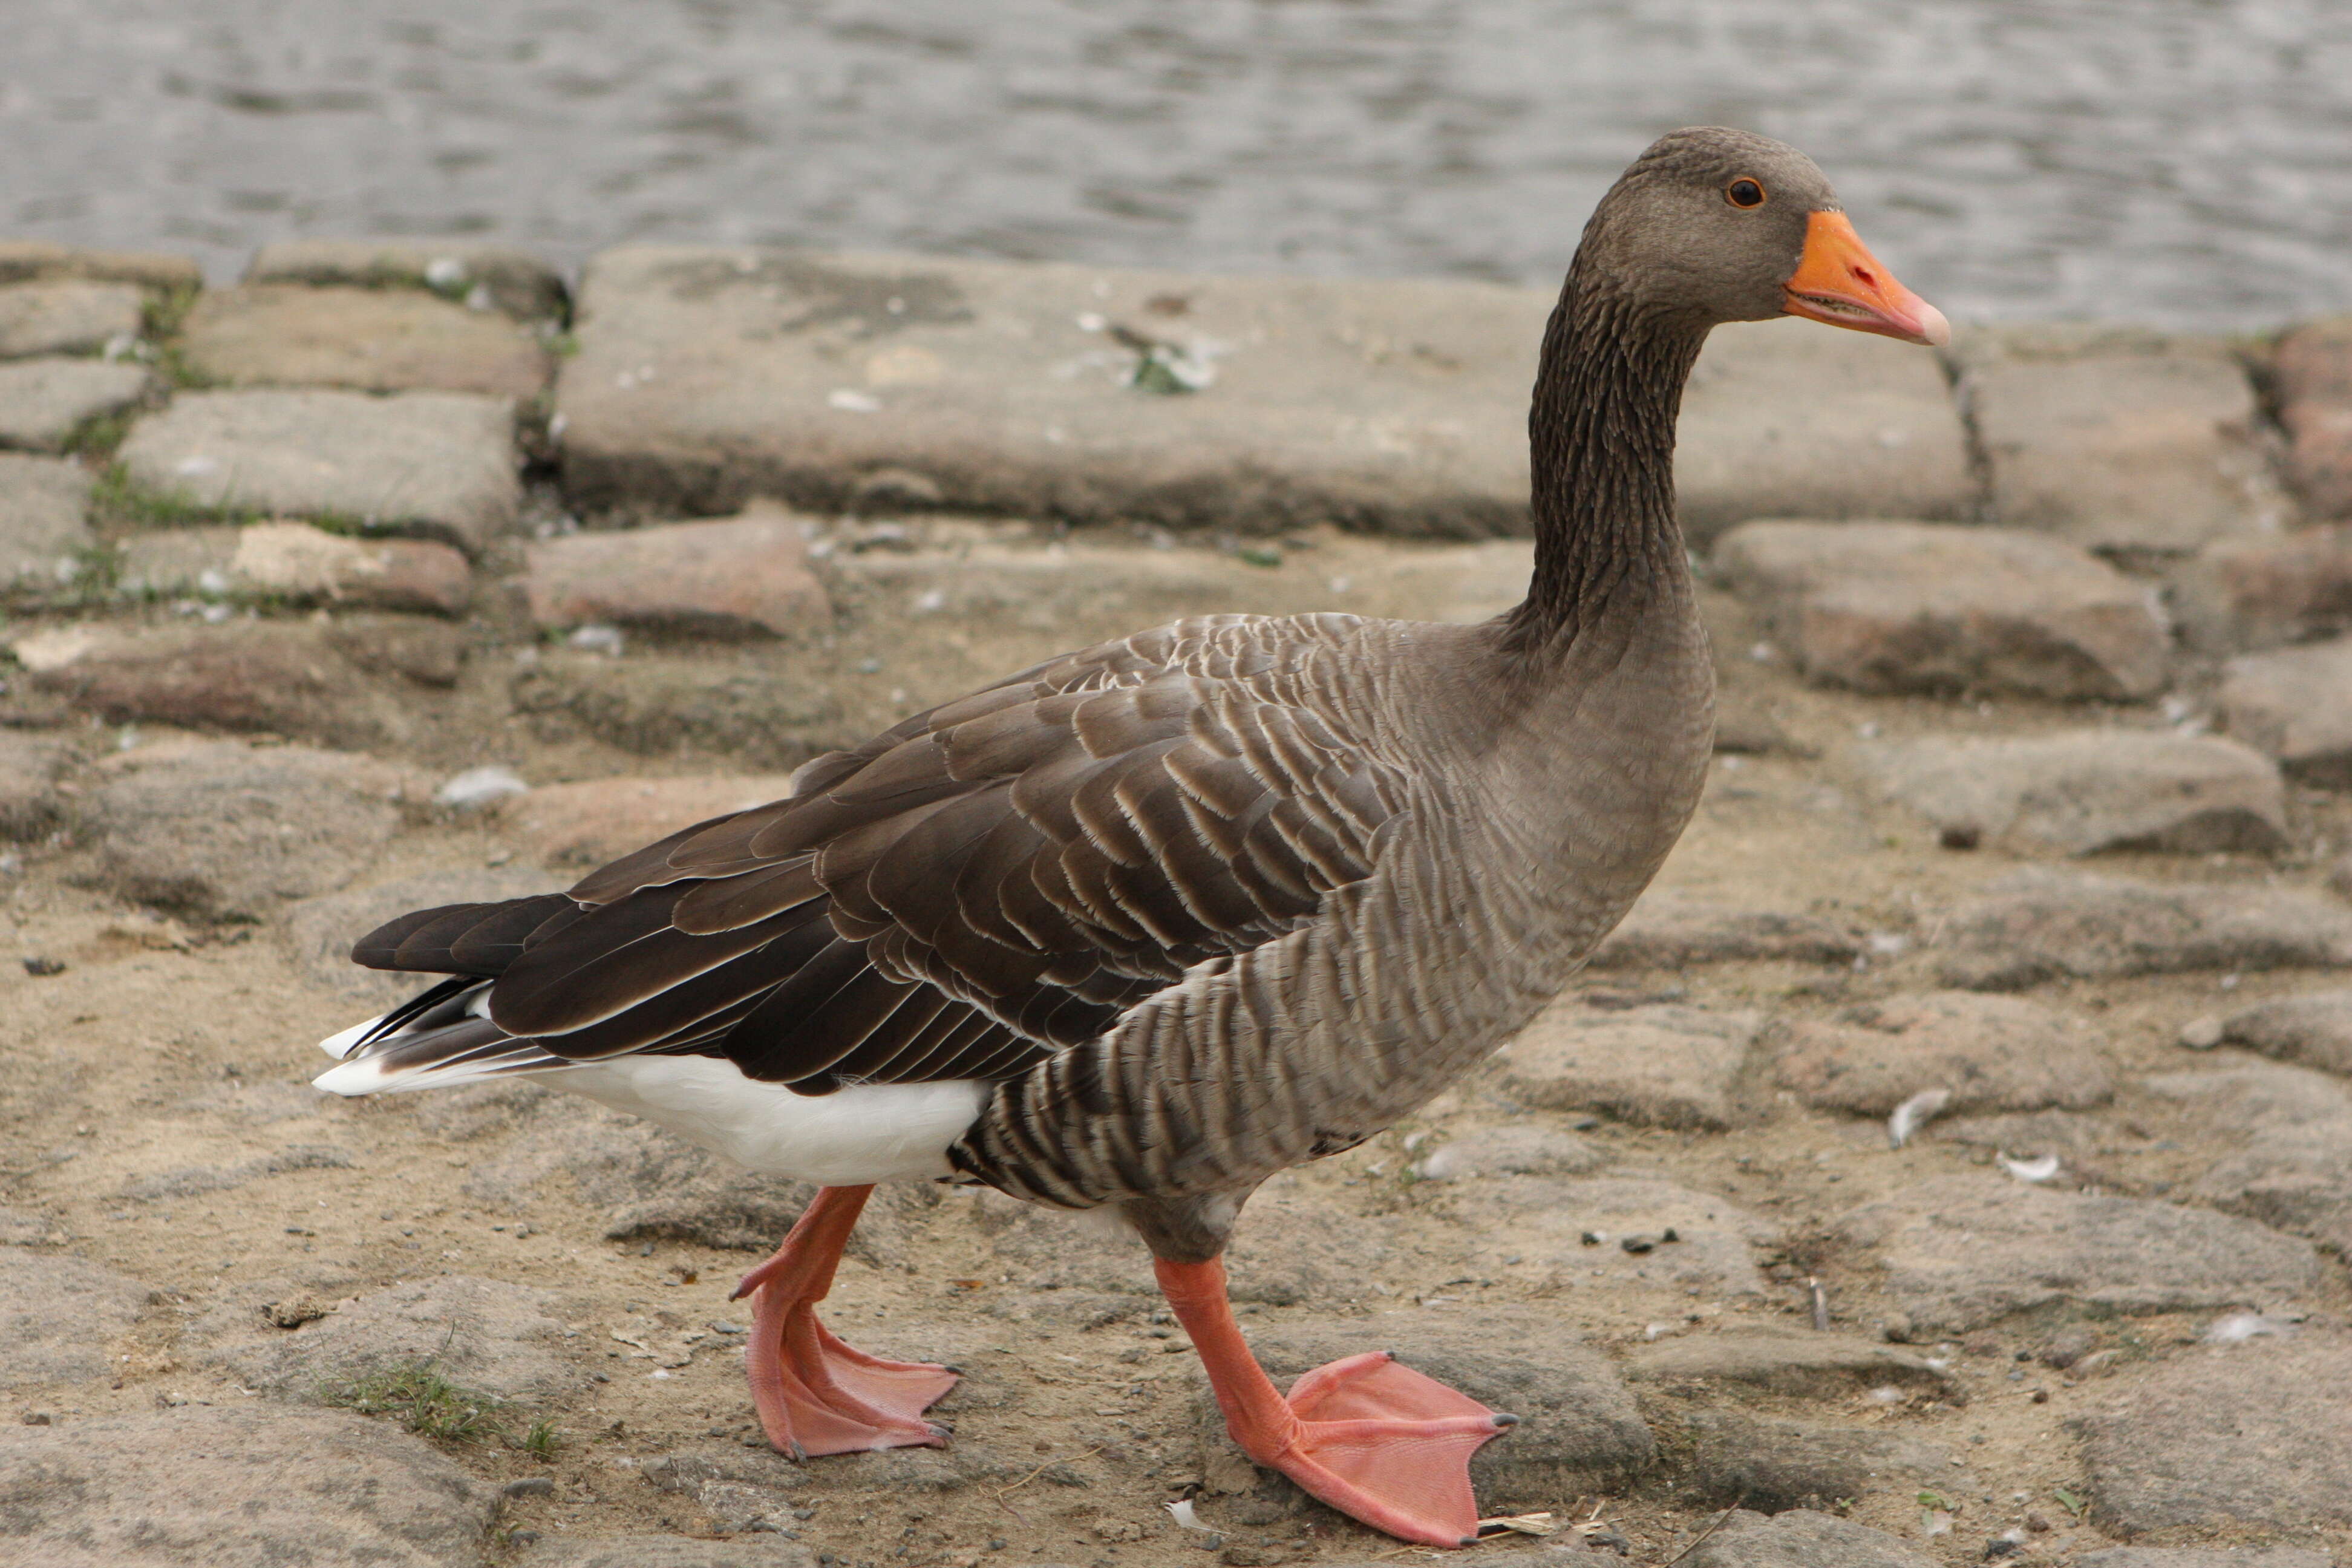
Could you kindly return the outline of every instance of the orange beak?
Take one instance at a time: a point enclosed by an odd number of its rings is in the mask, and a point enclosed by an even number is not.
[[[1949,342],[1950,329],[1943,314],[1901,284],[1871,255],[1843,212],[1816,210],[1809,216],[1806,241],[1796,270],[1784,286],[1784,312],[1849,329],[1889,336],[1922,345],[1943,346]]]

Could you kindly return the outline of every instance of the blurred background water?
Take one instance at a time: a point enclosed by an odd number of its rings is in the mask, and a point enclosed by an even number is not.
[[[225,280],[260,242],[301,235],[449,236],[510,241],[571,259],[624,240],[789,243],[1219,269],[1557,280],[1591,201],[1652,135],[1681,123],[1739,124],[1796,142],[1821,158],[1879,255],[1956,317],[2114,315],[2199,328],[2252,327],[2352,307],[2352,5],[2308,0],[0,0],[0,235],[195,252]]]

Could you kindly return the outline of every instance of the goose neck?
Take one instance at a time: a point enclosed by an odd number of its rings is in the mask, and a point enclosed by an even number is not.
[[[1535,564],[1528,597],[1508,619],[1504,646],[1516,654],[1559,653],[1600,620],[1688,595],[1687,563],[1676,519],[1673,471],[1675,426],[1682,392],[1711,322],[1630,300],[1574,268],[1547,330],[1529,416]]]

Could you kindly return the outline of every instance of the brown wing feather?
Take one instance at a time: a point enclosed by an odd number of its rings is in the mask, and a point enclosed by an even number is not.
[[[1313,917],[1330,890],[1370,873],[1374,837],[1403,795],[1375,761],[1323,719],[1286,700],[1312,627],[1216,616],[1057,658],[803,768],[789,798],[688,827],[585,877],[556,907],[503,913],[448,910],[378,934],[425,945],[473,943],[504,962],[488,1005],[499,1026],[574,1059],[633,1050],[719,1048],[754,1077],[819,1093],[849,1082],[1010,1076],[1109,1028],[1126,1010],[1198,964],[1250,950]]]

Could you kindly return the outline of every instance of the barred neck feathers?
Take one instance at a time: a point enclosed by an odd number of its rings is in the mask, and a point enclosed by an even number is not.
[[[1687,566],[1675,514],[1673,466],[1675,427],[1682,391],[1711,323],[1702,316],[1631,300],[1589,258],[1590,246],[1580,250],[1547,329],[1529,420],[1536,560],[1528,596],[1507,618],[1501,647],[1507,655],[1540,663],[1558,658],[1604,615],[1633,613],[1687,585]]]

